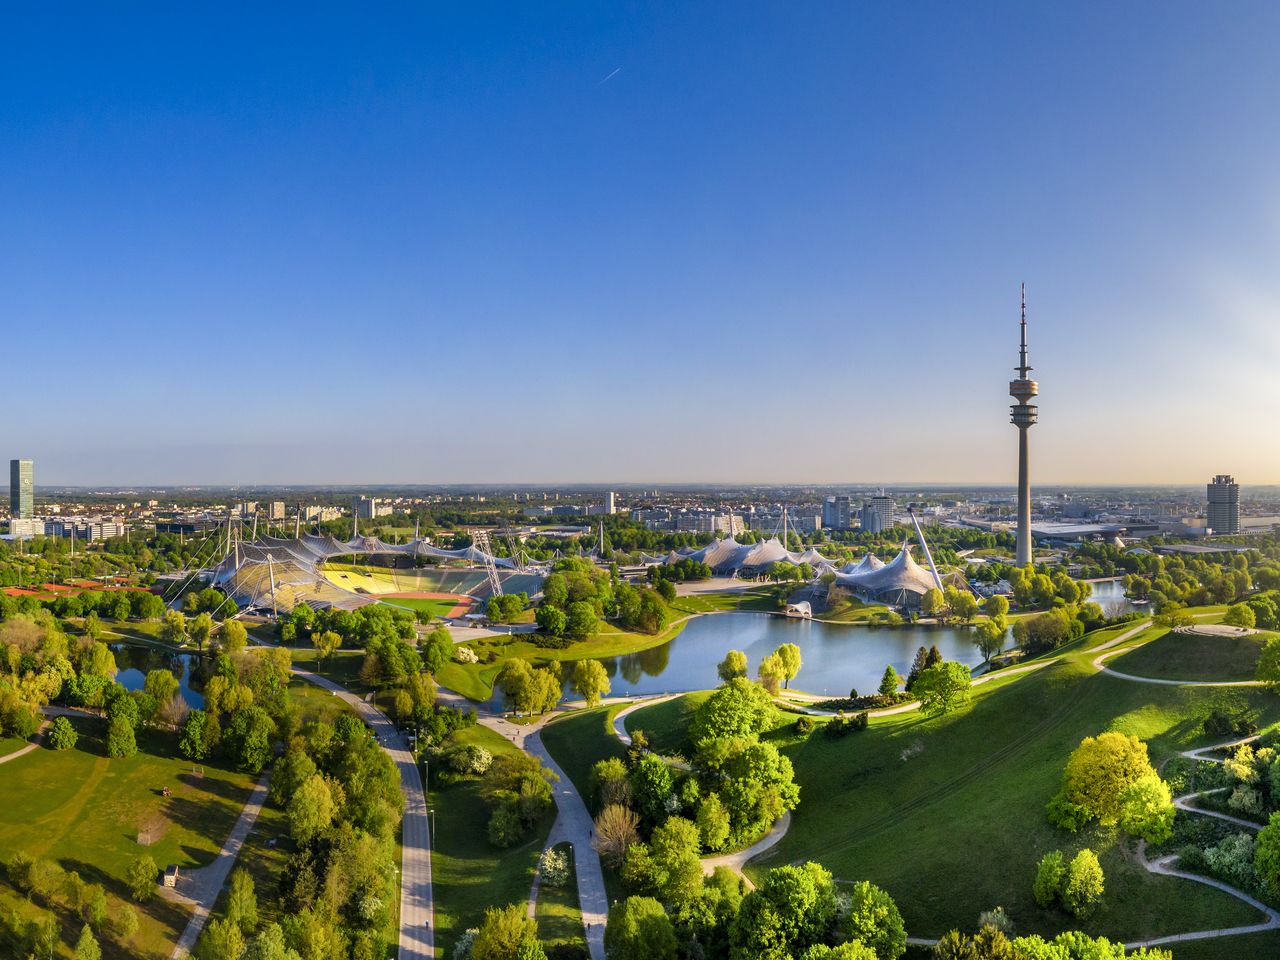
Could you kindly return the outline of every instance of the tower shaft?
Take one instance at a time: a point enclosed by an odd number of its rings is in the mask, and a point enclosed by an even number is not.
[[[1019,467],[1018,472],[1016,564],[1021,567],[1031,563],[1033,559],[1031,519],[1028,430],[1038,420],[1038,407],[1031,401],[1038,396],[1038,383],[1029,377],[1031,369],[1028,358],[1025,289],[1023,284],[1020,329],[1019,365],[1015,368],[1018,375],[1009,385],[1009,395],[1017,402],[1010,407],[1011,421],[1019,430]]]
[[[1024,567],[1032,562],[1031,507],[1030,492],[1028,428],[1024,426],[1019,428],[1019,460],[1017,514],[1017,539],[1016,562],[1019,567]]]

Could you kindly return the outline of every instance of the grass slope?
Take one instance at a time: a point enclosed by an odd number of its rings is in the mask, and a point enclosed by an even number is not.
[[[85,881],[105,885],[112,914],[130,899],[123,877],[130,863],[141,854],[150,855],[161,868],[171,863],[187,868],[208,864],[217,853],[247,799],[254,778],[206,763],[203,776],[192,776],[192,764],[177,757],[173,736],[144,732],[139,734],[140,753],[131,758],[107,759],[101,738],[102,722],[94,719],[73,720],[81,736],[76,748],[68,751],[37,750],[0,768],[0,850],[53,858],[66,870],[77,870]],[[105,959],[167,956],[189,917],[188,910],[157,897],[145,904],[135,904],[140,920],[139,930],[127,945],[118,944],[110,933],[100,937]],[[31,905],[5,881],[0,881],[0,909],[31,913]],[[81,922],[61,913],[65,942],[74,943]],[[151,824],[157,838],[145,848],[137,842],[140,825]],[[161,797],[161,787],[168,785],[173,792],[170,798]]]
[[[584,799],[591,798],[590,770],[598,760],[624,756],[625,748],[612,732],[612,719],[623,705],[614,705],[576,711],[550,721],[541,731],[541,739],[548,751],[575,785]]]
[[[574,866],[574,852],[571,843],[563,842],[556,845],[554,849],[565,854],[569,858],[570,870],[567,882],[555,888],[544,883],[540,885],[535,916],[538,927],[538,936],[545,947],[577,946],[585,953],[587,948],[582,916],[578,899],[576,873]]]
[[[1254,635],[1215,637],[1170,632],[1148,644],[1109,661],[1107,665],[1119,671],[1139,676],[1161,679],[1219,681],[1254,680],[1256,664],[1262,647],[1269,635]]]
[[[1003,904],[1022,931],[1049,934],[1076,927],[1124,940],[1256,921],[1256,912],[1228,895],[1194,883],[1149,875],[1137,862],[1129,844],[1111,833],[1090,830],[1076,836],[1051,827],[1043,808],[1057,788],[1066,758],[1083,737],[1113,728],[1149,741],[1154,762],[1205,741],[1200,723],[1214,702],[1224,698],[1252,706],[1264,725],[1280,718],[1280,699],[1260,691],[1230,692],[1144,685],[1100,675],[1090,667],[1087,645],[1076,644],[1063,660],[1013,681],[978,687],[971,705],[949,716],[931,720],[912,713],[876,719],[868,731],[833,741],[816,734],[786,749],[795,764],[803,798],[787,837],[750,871],[806,858],[820,861],[842,879],[871,879],[893,894],[913,935],[936,936],[953,927],[972,929],[980,911]],[[1036,907],[1029,891],[1037,859],[1051,848],[1073,853],[1083,845],[1097,850],[1106,872],[1107,897],[1096,914],[1084,922]],[[1089,648],[1115,632],[1090,637]]]
[[[432,859],[435,904],[437,956],[452,957],[455,939],[468,928],[479,927],[486,907],[527,901],[531,889],[535,868],[554,818],[552,811],[519,846],[503,851],[490,844],[487,837],[488,811],[480,797],[479,782],[472,779],[433,790],[428,803],[435,811],[435,842]],[[517,750],[511,743],[487,727],[477,726],[458,732],[456,742],[478,744],[496,756]]]

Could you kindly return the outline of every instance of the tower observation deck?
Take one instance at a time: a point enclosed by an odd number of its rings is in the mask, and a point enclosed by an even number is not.
[[[1030,503],[1029,455],[1027,430],[1038,421],[1038,407],[1030,401],[1038,395],[1038,383],[1028,376],[1032,368],[1028,363],[1025,287],[1023,283],[1021,301],[1020,342],[1019,365],[1015,368],[1018,376],[1009,383],[1009,395],[1017,402],[1010,407],[1011,423],[1017,427],[1019,432],[1018,506],[1016,562],[1020,567],[1032,562],[1032,545]]]

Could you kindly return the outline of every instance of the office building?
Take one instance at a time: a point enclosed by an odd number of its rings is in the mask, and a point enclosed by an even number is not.
[[[1232,475],[1217,475],[1207,486],[1207,524],[1214,535],[1233,535],[1240,533],[1239,504],[1239,486]]]
[[[860,525],[863,532],[879,533],[892,527],[895,523],[894,512],[894,500],[890,497],[880,494],[869,499],[862,507],[860,513]]]
[[[34,517],[34,470],[33,461],[29,459],[13,459],[11,463],[10,517],[17,519],[30,519]]]
[[[286,514],[286,504],[282,501],[274,501],[269,504],[268,513],[269,519],[274,521],[283,520]]]
[[[846,530],[852,528],[853,513],[850,496],[832,496],[826,498],[823,505],[822,520],[822,526],[829,529]]]

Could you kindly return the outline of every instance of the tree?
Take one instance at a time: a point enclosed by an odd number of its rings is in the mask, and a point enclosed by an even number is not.
[[[934,586],[928,589],[921,598],[921,612],[924,617],[943,617],[946,611],[946,605],[943,591]]]
[[[245,949],[244,937],[237,924],[228,918],[215,920],[208,924],[198,943],[196,952],[197,960],[239,960]]]
[[[121,941],[127,941],[138,930],[139,922],[136,910],[128,904],[124,904],[116,912],[113,925]]]
[[[1127,790],[1144,777],[1157,776],[1149,761],[1146,744],[1134,737],[1110,730],[1095,737],[1086,737],[1072,754],[1067,763],[1060,792],[1049,804],[1050,821],[1069,829],[1078,829],[1091,819],[1096,818],[1104,826],[1114,826],[1121,820]]]
[[[626,849],[639,841],[638,827],[640,818],[629,808],[620,804],[611,804],[604,807],[596,818],[592,845],[607,866],[616,870],[621,866]]]
[[[1104,890],[1104,875],[1096,854],[1088,848],[1081,850],[1068,865],[1060,894],[1064,907],[1074,915],[1080,916],[1088,912],[1095,903],[1102,898]]]
[[[335,805],[331,790],[324,778],[317,773],[312,775],[295,790],[287,806],[291,835],[298,844],[304,846],[309,844],[331,825],[335,812]]]
[[[717,665],[717,671],[721,681],[727,682],[737,677],[746,677],[748,670],[748,660],[744,652],[736,650],[730,650],[722,661]]]
[[[67,750],[74,747],[78,739],[78,733],[67,717],[59,716],[52,722],[48,736],[48,742],[50,747],[55,750]]]
[[[788,689],[790,680],[795,678],[801,668],[802,660],[800,647],[793,643],[787,643],[779,646],[775,652],[780,661],[783,668],[783,674],[785,685]]]
[[[275,732],[276,726],[268,713],[259,706],[252,705],[236,710],[231,716],[223,736],[223,746],[230,758],[242,769],[257,774],[271,757],[271,739]]]
[[[112,758],[124,758],[132,756],[137,753],[137,748],[133,725],[124,715],[118,715],[109,720],[107,736],[107,755]]]
[[[134,899],[140,902],[148,901],[154,894],[156,881],[159,869],[154,860],[149,855],[142,855],[133,860],[126,872],[126,882]]]
[[[712,851],[721,850],[729,838],[731,831],[731,818],[717,794],[713,792],[705,797],[698,807],[696,818],[696,822],[703,847]]]
[[[775,712],[771,699],[763,688],[743,677],[735,677],[721,686],[697,708],[689,728],[690,739],[695,745],[711,739],[730,737],[752,737],[765,730]]]
[[[1124,790],[1120,798],[1119,826],[1128,834],[1140,837],[1150,843],[1162,843],[1172,835],[1175,812],[1169,785],[1156,774],[1148,774],[1141,777]]]
[[[1258,833],[1255,844],[1254,865],[1259,878],[1265,885],[1273,897],[1280,897],[1280,812],[1275,812],[1270,815],[1268,824]]]
[[[208,746],[205,739],[207,716],[205,712],[197,709],[190,712],[184,722],[179,742],[179,750],[183,757],[195,761],[199,761],[205,759],[208,753]]]
[[[759,887],[744,897],[731,930],[732,956],[736,960],[754,957],[778,960],[804,954],[806,949],[826,939],[837,916],[838,906],[835,887],[830,873],[817,864],[810,862],[802,865],[790,865],[773,869],[766,873]]]
[[[1280,693],[1280,637],[1273,637],[1267,640],[1259,656],[1256,667],[1256,679],[1262,683],[1274,692]]]
[[[1009,608],[1009,603],[1007,598],[1003,595],[995,594],[987,599],[985,605],[986,614],[993,618],[1004,617],[1008,614]]]
[[[598,705],[602,696],[608,695],[612,687],[607,672],[602,664],[595,660],[580,660],[575,662],[572,674],[572,684],[583,697],[590,708]]]
[[[188,629],[189,638],[196,644],[198,650],[202,652],[205,644],[209,640],[213,626],[212,619],[208,612],[201,612],[191,622]]]
[[[161,621],[159,632],[159,637],[162,641],[174,645],[182,645],[186,640],[186,618],[182,612],[175,610],[168,610]]]
[[[616,903],[610,908],[605,933],[605,951],[610,960],[676,960],[678,944],[671,921],[659,901],[650,897],[632,896]]]
[[[233,654],[245,649],[248,639],[247,629],[239,620],[229,620],[224,623],[219,633],[220,644],[226,653]]]
[[[673,779],[670,767],[660,758],[651,753],[641,758],[630,772],[629,779],[636,808],[651,824],[660,821],[666,814],[668,801],[673,795]]]
[[[252,933],[258,923],[257,901],[254,882],[249,874],[244,869],[236,869],[231,872],[226,914],[227,919],[235,923],[246,936]]]
[[[988,662],[1003,649],[1007,632],[1007,623],[1002,616],[980,622],[975,628],[974,643],[982,654],[984,658],[984,662]]]
[[[156,669],[147,672],[144,682],[144,692],[153,698],[158,708],[179,694],[180,685],[178,680],[169,669]]]
[[[595,609],[590,602],[584,600],[574,602],[569,605],[566,612],[566,619],[565,634],[576,640],[582,640],[594,634],[598,628],[598,619]]]
[[[87,922],[82,928],[80,935],[75,947],[74,954],[75,960],[101,960],[102,953],[99,944]]]
[[[968,701],[971,687],[970,669],[961,663],[944,661],[928,667],[922,671],[911,689],[921,704],[921,711],[927,716],[939,716],[952,711]]]
[[[542,603],[535,612],[535,622],[542,632],[552,637],[559,637],[565,634],[568,624],[568,619],[564,611],[558,606],[548,603]]]
[[[1044,908],[1051,906],[1056,900],[1066,873],[1066,868],[1062,851],[1053,850],[1043,856],[1038,863],[1033,884],[1033,895],[1038,905]]]
[[[923,670],[929,665],[928,660],[929,652],[924,646],[920,646],[917,650],[905,681],[905,689],[910,692],[913,688],[915,682]]]
[[[1256,625],[1256,620],[1254,610],[1244,603],[1229,605],[1222,620],[1224,624],[1244,629],[1253,629]]]
[[[896,696],[900,684],[903,680],[891,664],[886,667],[879,686],[878,691],[881,696],[890,697]]]
[[[851,893],[852,906],[847,922],[849,937],[873,949],[880,960],[894,960],[906,951],[906,933],[901,915],[892,898],[882,889],[866,881],[854,884]]]
[[[488,907],[472,945],[471,960],[515,960],[521,947],[527,943],[537,943],[537,929],[535,921],[527,916],[527,905],[523,903],[514,903],[505,907]]]
[[[761,685],[771,695],[776,696],[780,691],[786,672],[785,667],[780,656],[775,652],[762,658],[758,671]]]
[[[451,635],[447,627],[442,625],[430,631],[420,645],[424,668],[434,676],[453,660],[454,647]]]
[[[312,632],[312,643],[316,652],[317,662],[321,667],[325,664],[340,647],[342,642],[342,636],[333,630],[324,630]],[[452,653],[452,644],[450,643],[450,654]]]

